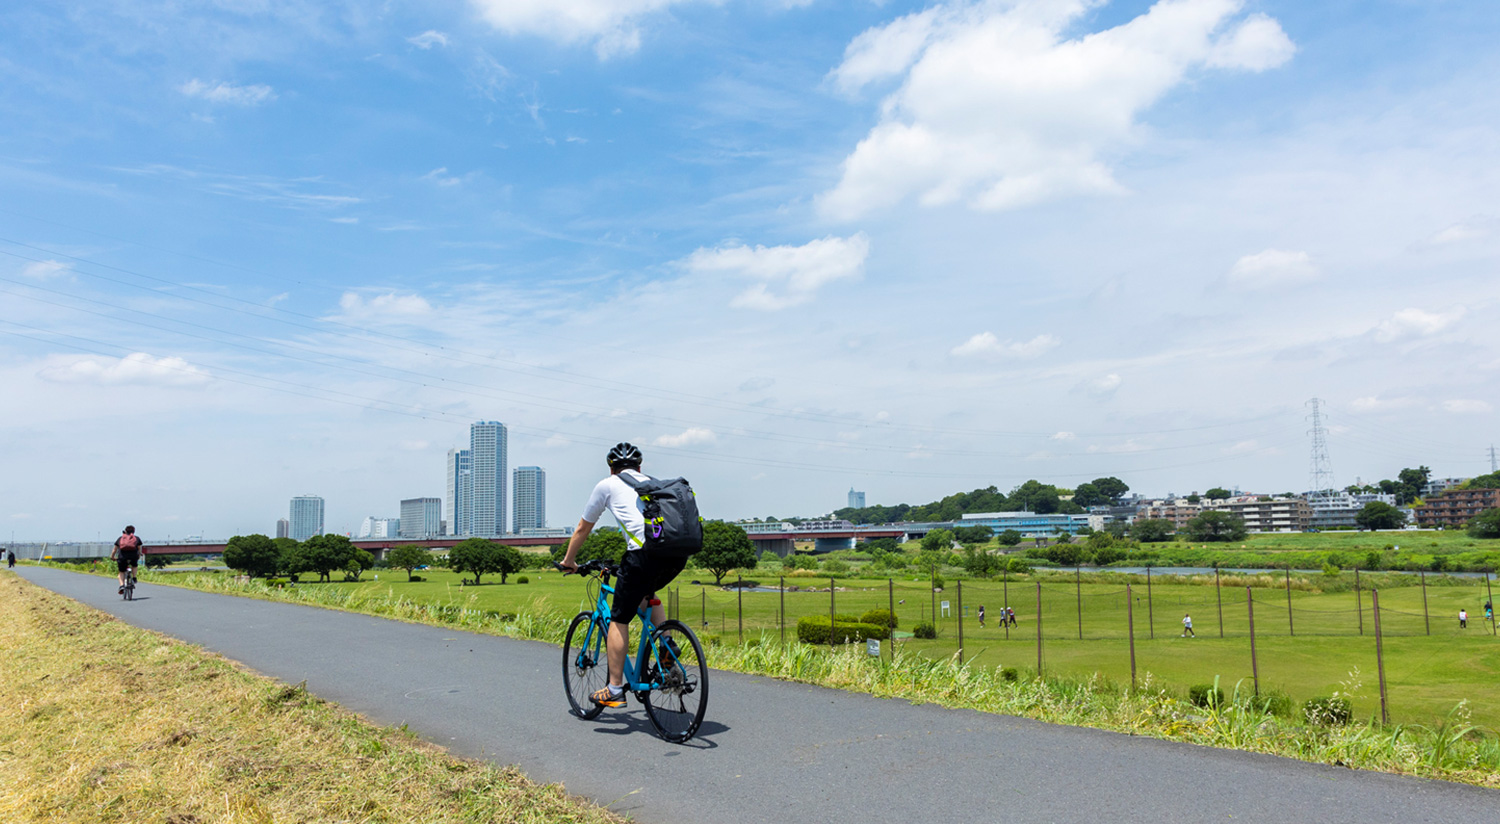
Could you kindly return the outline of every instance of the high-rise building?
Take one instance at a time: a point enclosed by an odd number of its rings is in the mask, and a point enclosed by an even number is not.
[[[381,518],[369,515],[362,523],[358,537],[365,538],[392,538],[397,537],[399,530],[400,518]]]
[[[399,525],[399,535],[403,538],[425,539],[439,537],[442,533],[442,502],[440,498],[423,497],[402,500],[400,506],[401,515]]]
[[[324,532],[324,499],[318,496],[309,495],[293,497],[290,504],[289,535],[293,540],[302,541]]]
[[[471,424],[471,485],[470,498],[472,502],[469,520],[469,534],[482,537],[491,537],[503,534],[506,523],[508,437],[505,425],[495,421],[482,421]]]
[[[512,532],[520,534],[524,529],[541,529],[546,527],[546,477],[544,469],[534,466],[516,467],[514,474],[514,516]]]
[[[864,508],[866,499],[864,491],[857,491],[852,488],[848,491],[847,502],[848,508]]]
[[[459,536],[473,534],[470,530],[469,517],[472,506],[472,450],[449,449],[447,460],[446,481],[447,498],[444,511],[448,534]]]
[[[290,523],[288,519],[283,518],[277,520],[275,538],[287,538],[290,534]]]

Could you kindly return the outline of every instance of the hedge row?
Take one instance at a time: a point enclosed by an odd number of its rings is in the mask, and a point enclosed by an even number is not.
[[[852,620],[843,620],[852,616],[836,616],[841,620],[831,622],[829,616],[806,616],[799,619],[797,625],[797,636],[800,641],[811,644],[822,645],[829,644],[831,635],[834,643],[857,643],[871,638],[878,639],[886,639],[890,637],[890,627]]]

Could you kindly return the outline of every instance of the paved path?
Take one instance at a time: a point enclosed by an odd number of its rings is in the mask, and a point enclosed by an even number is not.
[[[961,710],[953,710],[715,671],[709,709],[700,737],[684,747],[660,741],[635,703],[587,722],[569,715],[560,683],[560,650],[552,646],[327,610],[143,584],[134,603],[119,600],[111,580],[53,569],[22,567],[16,571],[36,583],[132,622],[200,645],[288,683],[306,680],[309,690],[386,725],[402,724],[459,754],[517,765],[536,781],[564,783],[569,790],[650,824],[804,821],[868,824],[872,822],[1082,822],[1115,824],[1222,821],[1339,823],[1495,821],[1500,814],[1500,791],[1365,772]]]

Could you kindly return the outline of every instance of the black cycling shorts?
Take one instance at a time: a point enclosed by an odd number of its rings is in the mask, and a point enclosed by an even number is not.
[[[131,554],[127,555],[122,553],[117,558],[117,568],[118,572],[123,573],[132,568],[138,568],[139,564],[139,554]]]
[[[627,624],[635,617],[643,599],[650,597],[668,585],[685,567],[686,557],[640,549],[626,552],[619,568],[611,616],[612,622]]]

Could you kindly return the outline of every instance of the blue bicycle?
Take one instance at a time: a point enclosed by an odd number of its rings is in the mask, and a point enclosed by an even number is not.
[[[705,715],[708,695],[708,671],[699,639],[686,625],[673,619],[654,626],[648,609],[637,609],[642,623],[636,655],[625,660],[624,685],[645,707],[648,717],[662,739],[676,743],[686,742],[696,734]],[[598,559],[579,565],[576,572],[595,581],[594,610],[581,612],[573,619],[567,633],[563,653],[563,684],[574,715],[589,720],[599,715],[603,708],[592,703],[590,695],[608,684],[606,641],[611,612],[608,597],[615,591],[608,581],[617,574],[617,567]],[[661,603],[656,599],[651,599],[649,607]]]

